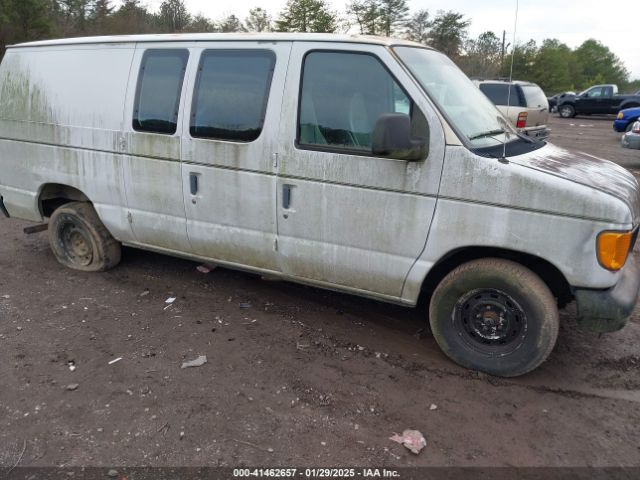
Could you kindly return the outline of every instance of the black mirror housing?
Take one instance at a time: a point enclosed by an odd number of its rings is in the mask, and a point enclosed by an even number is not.
[[[389,113],[380,115],[377,120],[373,133],[372,144],[372,153],[376,155],[385,156],[398,159],[414,161],[422,160],[427,157],[428,149],[428,139],[417,139],[411,137],[411,123],[409,115],[398,113]]]

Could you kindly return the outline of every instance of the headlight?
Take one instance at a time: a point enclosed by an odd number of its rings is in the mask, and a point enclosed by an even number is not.
[[[597,254],[599,263],[605,268],[609,270],[616,271],[620,270],[624,265],[628,256],[632,243],[635,231],[622,232],[614,231],[605,231],[600,233],[597,239]]]
[[[617,116],[617,119],[622,119],[624,118],[624,114],[621,112],[619,112]]]

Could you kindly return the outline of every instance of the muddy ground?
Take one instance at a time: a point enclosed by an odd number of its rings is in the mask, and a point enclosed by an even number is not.
[[[571,306],[563,315],[559,341],[549,360],[533,373],[519,379],[496,379],[459,368],[443,355],[428,332],[424,332],[426,313],[287,283],[265,281],[253,275],[218,268],[209,274],[198,273],[195,263],[126,248],[121,266],[102,275],[72,272],[58,265],[49,249],[46,233],[24,236],[24,221],[0,220],[0,465],[57,466],[91,465],[186,466],[294,465],[301,466],[449,466],[640,466],[640,311],[623,331],[602,336],[576,331]],[[576,147],[640,170],[640,151],[623,150],[609,120],[587,117],[572,120],[552,119],[553,141],[562,146]],[[419,429],[427,439],[427,448],[417,457],[388,437],[407,428]],[[182,362],[205,354],[209,362],[198,368],[180,369]],[[177,297],[173,305],[164,303],[168,297]]]

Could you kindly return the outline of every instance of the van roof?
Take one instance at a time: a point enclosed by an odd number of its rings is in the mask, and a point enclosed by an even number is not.
[[[29,42],[9,46],[8,48],[32,47],[60,46],[90,44],[138,43],[169,42],[241,41],[260,41],[264,42],[283,41],[298,41],[352,43],[384,45],[386,46],[397,45],[415,46],[425,48],[431,48],[419,43],[395,38],[360,35],[352,35],[305,33],[192,33],[188,34],[157,34],[135,35],[97,36],[59,39]]]

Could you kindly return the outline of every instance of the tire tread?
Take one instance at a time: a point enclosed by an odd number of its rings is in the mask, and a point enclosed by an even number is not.
[[[119,264],[121,259],[121,245],[110,233],[100,219],[93,205],[87,202],[71,202],[63,205],[54,211],[50,219],[50,225],[54,224],[58,216],[64,213],[74,215],[80,218],[89,228],[94,237],[98,251],[93,253],[100,258],[95,259],[90,265],[86,266],[75,265],[56,255],[59,262],[68,267],[76,270],[98,272],[109,270]],[[54,230],[50,229],[50,241],[54,254],[56,251],[53,243],[57,241]]]
[[[431,328],[436,340],[446,354],[456,361],[461,363],[444,339],[443,333],[439,327],[438,321],[432,317],[432,313],[436,310],[435,305],[446,291],[463,278],[477,272],[484,273],[488,271],[499,272],[523,285],[529,290],[533,296],[539,298],[544,309],[544,315],[542,328],[547,330],[546,334],[549,341],[543,345],[533,360],[517,370],[506,372],[487,372],[496,375],[508,377],[523,375],[538,367],[549,356],[555,345],[559,330],[559,315],[555,298],[548,287],[540,277],[527,268],[513,261],[499,258],[486,258],[468,262],[457,267],[444,278],[435,290],[430,305],[430,318]]]

